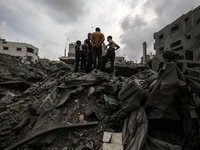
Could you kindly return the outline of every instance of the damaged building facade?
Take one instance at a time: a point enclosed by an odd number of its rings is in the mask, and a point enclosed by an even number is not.
[[[154,49],[156,52],[156,56],[157,62],[152,62],[152,66],[154,66],[153,70],[157,71],[159,68],[159,61],[157,61],[162,59],[162,57],[163,53],[168,50],[169,51],[173,51],[180,55],[180,59],[177,64],[178,64],[179,68],[182,70],[187,67],[193,67],[198,66],[200,65],[198,62],[200,59],[200,6],[198,6],[198,7],[194,9],[183,15],[173,22],[154,34],[155,43],[154,44]]]
[[[14,56],[22,57],[26,57],[27,61],[35,63],[38,62],[38,52],[40,50],[36,47],[30,44],[17,42],[11,42],[7,41],[4,39],[0,39],[0,53],[7,54]]]

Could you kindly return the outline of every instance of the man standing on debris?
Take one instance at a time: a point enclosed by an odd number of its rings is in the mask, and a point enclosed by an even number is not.
[[[110,59],[111,67],[110,73],[111,71],[111,74],[114,70],[114,63],[115,55],[115,51],[121,47],[115,43],[112,39],[112,36],[108,36],[107,39],[108,43],[109,42],[107,46],[106,44],[106,49],[109,45],[109,47],[105,56],[103,60],[102,67],[102,71],[106,72],[105,71],[105,67],[106,63],[108,60],[109,59]]]
[[[94,66],[95,69],[96,67],[96,56],[98,59],[98,68],[96,69],[101,69],[101,65],[102,61],[101,63],[102,49],[102,43],[104,42],[105,38],[104,39],[104,34],[101,33],[100,31],[101,31],[99,27],[98,27],[94,30],[97,32],[92,33],[90,37],[90,38],[92,42],[92,51],[93,61],[92,59]]]
[[[92,44],[90,39],[91,33],[88,33],[88,36],[86,40],[85,38],[84,44],[86,45],[87,57],[86,56],[87,60],[86,73],[90,73],[88,72],[92,71]]]
[[[75,52],[75,57],[76,63],[75,68],[75,72],[78,72],[79,64],[81,58],[82,52],[81,41],[79,40],[76,41]]]

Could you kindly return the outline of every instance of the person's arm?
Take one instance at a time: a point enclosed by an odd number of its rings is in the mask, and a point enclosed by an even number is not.
[[[105,39],[103,34],[102,33],[102,38],[100,42],[96,44],[98,45],[96,46],[101,46]]]
[[[94,40],[92,36],[92,34],[90,35],[90,39],[93,43],[97,44]]]
[[[115,48],[116,46],[115,51],[121,47],[115,43]]]
[[[103,33],[102,36],[102,40],[98,43],[101,45],[104,41],[105,39]]]
[[[108,43],[105,47],[107,50],[107,48],[109,45]]]

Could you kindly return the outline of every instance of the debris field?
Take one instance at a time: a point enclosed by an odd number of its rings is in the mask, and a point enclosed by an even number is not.
[[[184,72],[180,71],[174,62],[166,62],[165,67],[157,73],[150,69],[147,69],[129,77],[118,76],[95,70],[87,74],[82,72],[74,73],[74,66],[69,64],[52,62],[44,63],[39,63],[32,65],[26,65],[20,62],[18,58],[8,55],[0,54],[0,149],[5,150],[91,150],[110,150],[114,149],[118,150],[196,150],[200,149],[200,68],[186,68]],[[116,138],[121,142],[115,143],[113,138]]]

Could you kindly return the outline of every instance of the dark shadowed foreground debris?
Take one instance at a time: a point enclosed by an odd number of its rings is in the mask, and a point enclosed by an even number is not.
[[[182,74],[173,62],[167,62],[164,68],[158,73],[151,70],[145,70],[137,73],[130,77],[125,77],[106,74],[99,71],[95,70],[88,74],[82,73],[72,73],[73,65],[69,65],[64,63],[39,63],[33,66],[21,64],[17,58],[8,55],[0,54],[0,93],[0,149],[31,150],[106,150],[106,147],[117,147],[126,150],[153,150],[157,149],[166,150],[195,150],[200,149],[200,119],[200,95],[199,91],[200,83],[200,73],[198,68],[194,69],[187,68]],[[108,139],[103,138],[105,134],[110,135]],[[120,143],[112,141],[115,139],[120,139]]]

